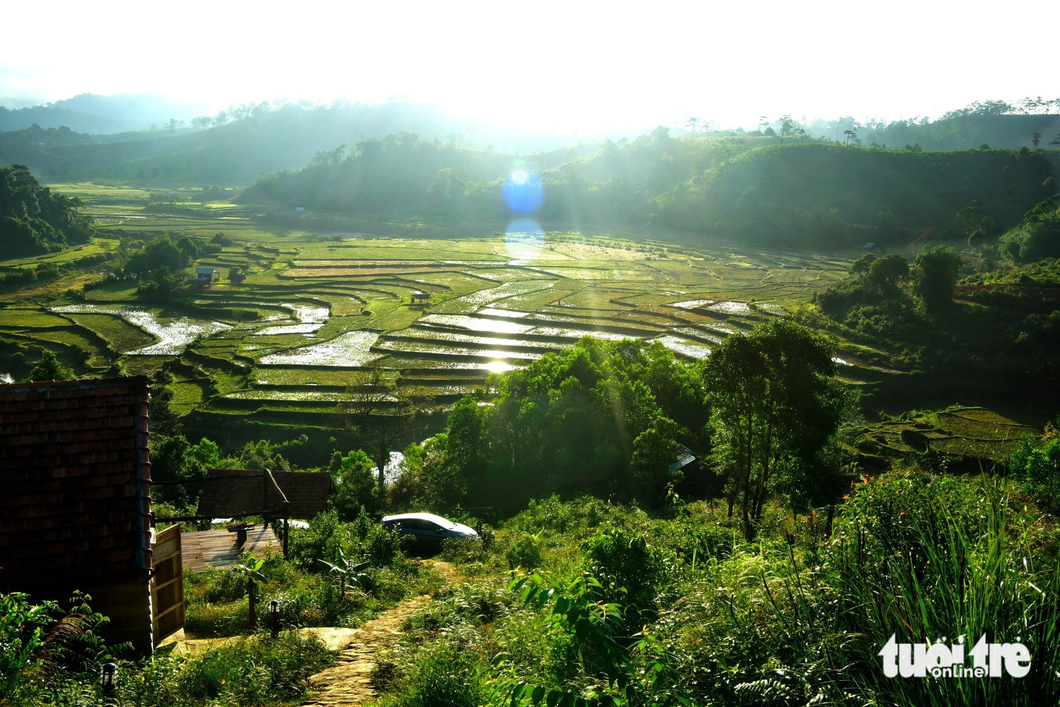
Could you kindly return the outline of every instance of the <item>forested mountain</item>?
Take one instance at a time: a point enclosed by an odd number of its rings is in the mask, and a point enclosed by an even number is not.
[[[343,105],[334,107],[274,106],[243,106],[236,121],[228,114],[194,120],[199,127],[168,126],[164,129],[102,136],[72,133],[64,129],[46,130],[44,123],[15,132],[0,133],[0,164],[23,163],[47,180],[111,180],[147,184],[251,184],[265,173],[303,168],[318,152],[332,152],[339,146],[407,131],[454,146],[467,145],[519,152],[568,146],[578,142],[575,136],[534,133],[472,125],[460,117],[446,115],[426,105],[394,103],[382,105]]]
[[[525,158],[445,147],[407,134],[359,143],[347,158],[336,152],[297,172],[267,176],[243,194],[240,201],[277,203],[323,211],[421,214],[439,218],[503,218],[507,212],[502,194],[504,180],[515,165],[540,172],[544,195],[537,217],[571,223],[598,222],[651,223],[684,229],[782,241],[817,239],[835,242],[905,242],[929,229],[941,236],[966,238],[976,232],[990,237],[1017,224],[1029,208],[1057,192],[1056,178],[1060,157],[1056,152],[980,150],[942,153],[866,149],[811,142],[777,145],[770,137],[673,139],[664,127],[634,140],[603,144],[597,154],[582,160],[555,152]]]
[[[503,181],[514,168],[542,175],[545,196],[539,215],[545,218],[566,219],[645,220],[650,196],[668,190],[718,161],[769,139],[674,140],[664,127],[630,141],[606,142],[594,156],[580,160],[573,149],[522,156],[447,146],[406,133],[360,142],[347,157],[341,151],[320,155],[303,171],[270,175],[246,191],[239,200],[245,202],[273,202],[323,211],[427,214],[444,218],[474,219],[504,217]]]
[[[80,201],[54,192],[40,185],[25,167],[16,164],[10,168],[0,168],[0,250],[6,258],[18,257],[57,250],[65,246],[86,242],[91,235],[92,227],[88,218],[79,213]]]
[[[924,150],[942,151],[980,148],[984,144],[996,149],[1018,149],[1022,147],[1044,147],[1060,133],[1060,115],[1050,114],[1032,114],[1022,115],[966,114],[947,117],[933,122],[921,121],[898,121],[861,130],[858,134],[864,145],[878,144],[893,149],[900,149],[907,145],[917,145]]]
[[[951,237],[967,237],[978,231],[990,236],[1016,224],[1031,207],[1057,191],[1055,175],[1060,167],[1060,155],[1053,151],[1008,151],[988,150],[953,152],[888,151],[824,145],[792,145],[764,148],[740,155],[655,198],[656,222],[687,229],[727,232],[745,236],[763,236],[783,240],[815,239],[883,242],[906,239],[929,227]]]
[[[103,96],[86,93],[67,99],[48,104],[9,109],[0,105],[0,132],[25,130],[35,124],[44,129],[65,127],[72,131],[93,134],[105,134],[148,129],[153,125],[163,126],[171,120],[186,121],[205,110],[202,104],[179,100],[157,95],[125,95]]]

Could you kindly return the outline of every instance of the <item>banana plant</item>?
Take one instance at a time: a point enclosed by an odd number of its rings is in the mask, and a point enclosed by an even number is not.
[[[372,578],[367,574],[359,571],[369,566],[370,562],[366,561],[354,564],[349,561],[342,549],[336,549],[335,563],[331,563],[324,560],[317,560],[322,564],[328,567],[329,571],[337,576],[340,584],[340,597],[344,599],[347,583],[355,583],[366,591],[370,591],[373,585]]]
[[[264,587],[268,581],[261,571],[264,562],[263,558],[255,558],[251,557],[240,564],[234,565],[233,570],[246,578],[248,593],[248,609],[249,627],[251,632],[256,631],[257,624],[256,613],[257,587]]]

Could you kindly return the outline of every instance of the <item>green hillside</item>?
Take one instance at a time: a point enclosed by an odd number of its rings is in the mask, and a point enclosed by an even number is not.
[[[938,153],[888,151],[820,145],[790,145],[753,150],[726,162],[656,198],[657,222],[677,227],[786,241],[823,238],[835,241],[896,241],[918,235],[924,228],[935,229],[941,236],[966,237],[980,228],[989,235],[1014,225],[1037,203],[1057,191],[1055,176],[1060,162],[1055,152],[1001,151],[988,150]]]

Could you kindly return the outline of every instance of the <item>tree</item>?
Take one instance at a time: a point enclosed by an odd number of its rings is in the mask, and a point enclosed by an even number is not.
[[[863,292],[866,298],[885,300],[899,300],[901,295],[899,284],[909,278],[909,265],[907,259],[899,254],[892,254],[883,257],[874,259],[871,263],[867,273],[863,279]]]
[[[698,119],[694,117],[690,117],[687,121],[687,124],[693,137],[694,135],[695,137],[696,127],[698,123]]]
[[[728,472],[728,500],[730,517],[739,499],[745,537],[752,539],[768,498],[785,476],[799,475],[804,485],[819,486],[828,482],[817,459],[837,429],[844,412],[844,389],[835,376],[831,345],[819,335],[789,319],[774,319],[759,325],[748,335],[738,333],[730,336],[714,350],[704,366],[704,378],[708,399],[712,402],[716,444],[713,457]]]
[[[790,115],[785,114],[779,118],[781,124],[780,137],[780,141],[782,144],[785,137],[790,137],[794,130],[794,123]]]
[[[1037,131],[1032,134],[1031,139],[1033,147],[1037,149],[1040,142],[1042,136],[1040,131]]]
[[[26,380],[27,382],[48,381],[56,381],[71,380],[76,378],[74,371],[61,363],[52,351],[44,348],[40,358],[33,367]]]
[[[142,277],[146,276],[156,269],[164,266],[174,271],[182,270],[190,264],[192,258],[184,241],[192,242],[186,238],[180,240],[184,247],[178,247],[167,234],[156,238],[145,246],[142,250],[131,255],[127,260],[124,267],[126,273]]]
[[[920,298],[928,312],[937,312],[952,302],[955,288],[961,264],[961,258],[953,248],[939,246],[934,248],[922,248],[914,261],[913,286],[915,294]]]
[[[399,374],[395,371],[373,367],[365,371],[355,373],[353,382],[347,389],[346,399],[339,404],[339,414],[344,419],[345,427],[371,448],[378,473],[378,486],[380,498],[384,498],[386,489],[385,471],[391,453],[400,438],[410,427],[416,409],[407,391],[399,385]]]
[[[872,263],[876,260],[876,256],[872,253],[866,253],[852,264],[848,271],[850,274],[864,277],[868,273]]]
[[[666,484],[680,481],[681,472],[671,473],[669,468],[677,458],[679,447],[676,438],[679,432],[679,426],[674,421],[664,417],[658,417],[650,427],[634,439],[633,444],[631,466],[638,493],[642,500],[653,505],[657,504],[665,498]]]
[[[373,477],[375,466],[369,456],[361,450],[354,450],[342,458],[334,480],[335,492],[330,503],[342,520],[350,521],[356,518],[363,508],[373,513],[378,507],[377,497],[375,493],[375,481]]]

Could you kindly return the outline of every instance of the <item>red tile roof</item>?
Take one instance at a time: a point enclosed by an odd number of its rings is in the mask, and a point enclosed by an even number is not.
[[[127,378],[9,384],[0,386],[0,581],[14,585],[23,577],[37,585],[51,576],[69,578],[103,577],[150,568],[150,464],[148,450],[149,387],[146,376]]]

